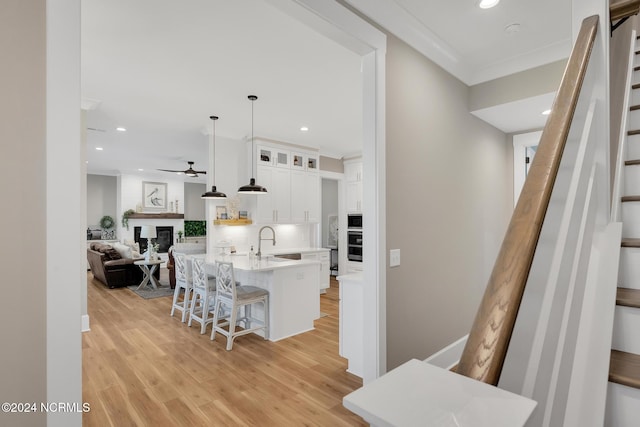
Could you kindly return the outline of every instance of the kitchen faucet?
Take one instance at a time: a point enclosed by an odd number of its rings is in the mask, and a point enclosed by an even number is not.
[[[259,260],[261,257],[261,244],[262,240],[272,240],[273,244],[274,247],[276,243],[275,234],[275,232],[273,228],[269,226],[263,226],[259,231],[259,236],[258,251],[256,255]],[[262,237],[262,233],[265,228],[271,229],[272,233],[272,238],[268,238],[264,239]]]

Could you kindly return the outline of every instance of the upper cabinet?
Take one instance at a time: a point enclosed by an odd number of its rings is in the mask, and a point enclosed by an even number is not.
[[[289,169],[291,165],[291,154],[289,151],[276,148],[268,146],[263,146],[259,145],[256,147],[257,151],[257,165],[269,166],[273,166],[282,168]]]
[[[289,150],[283,147],[276,147],[268,145],[257,145],[257,177],[259,183],[267,188],[268,194],[257,196],[257,202],[256,223],[317,223],[320,219],[320,186],[318,154],[313,152]]]
[[[346,210],[350,213],[358,213],[362,212],[362,165],[362,161],[358,159],[359,160],[350,160],[344,162],[344,172],[346,183]]]

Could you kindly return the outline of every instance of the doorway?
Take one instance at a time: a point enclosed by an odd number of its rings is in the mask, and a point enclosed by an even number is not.
[[[530,167],[536,152],[543,131],[536,131],[513,136],[513,192],[514,207],[516,206]]]

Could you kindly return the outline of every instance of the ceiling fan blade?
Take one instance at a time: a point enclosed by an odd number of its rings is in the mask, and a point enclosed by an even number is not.
[[[176,173],[183,172],[185,171],[178,170],[174,170],[160,169],[156,169],[160,171],[171,172]]]
[[[208,172],[204,171],[194,171],[198,174],[205,174]]]

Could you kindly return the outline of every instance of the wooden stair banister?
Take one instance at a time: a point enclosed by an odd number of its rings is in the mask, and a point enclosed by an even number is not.
[[[610,21],[615,21],[629,17],[638,14],[640,11],[640,0],[623,0],[610,5]]]
[[[545,126],[535,158],[513,214],[490,278],[456,371],[461,374],[492,385],[497,385],[502,369],[531,265],[572,121],[598,29],[598,16],[590,16],[583,21],[550,115]]]

